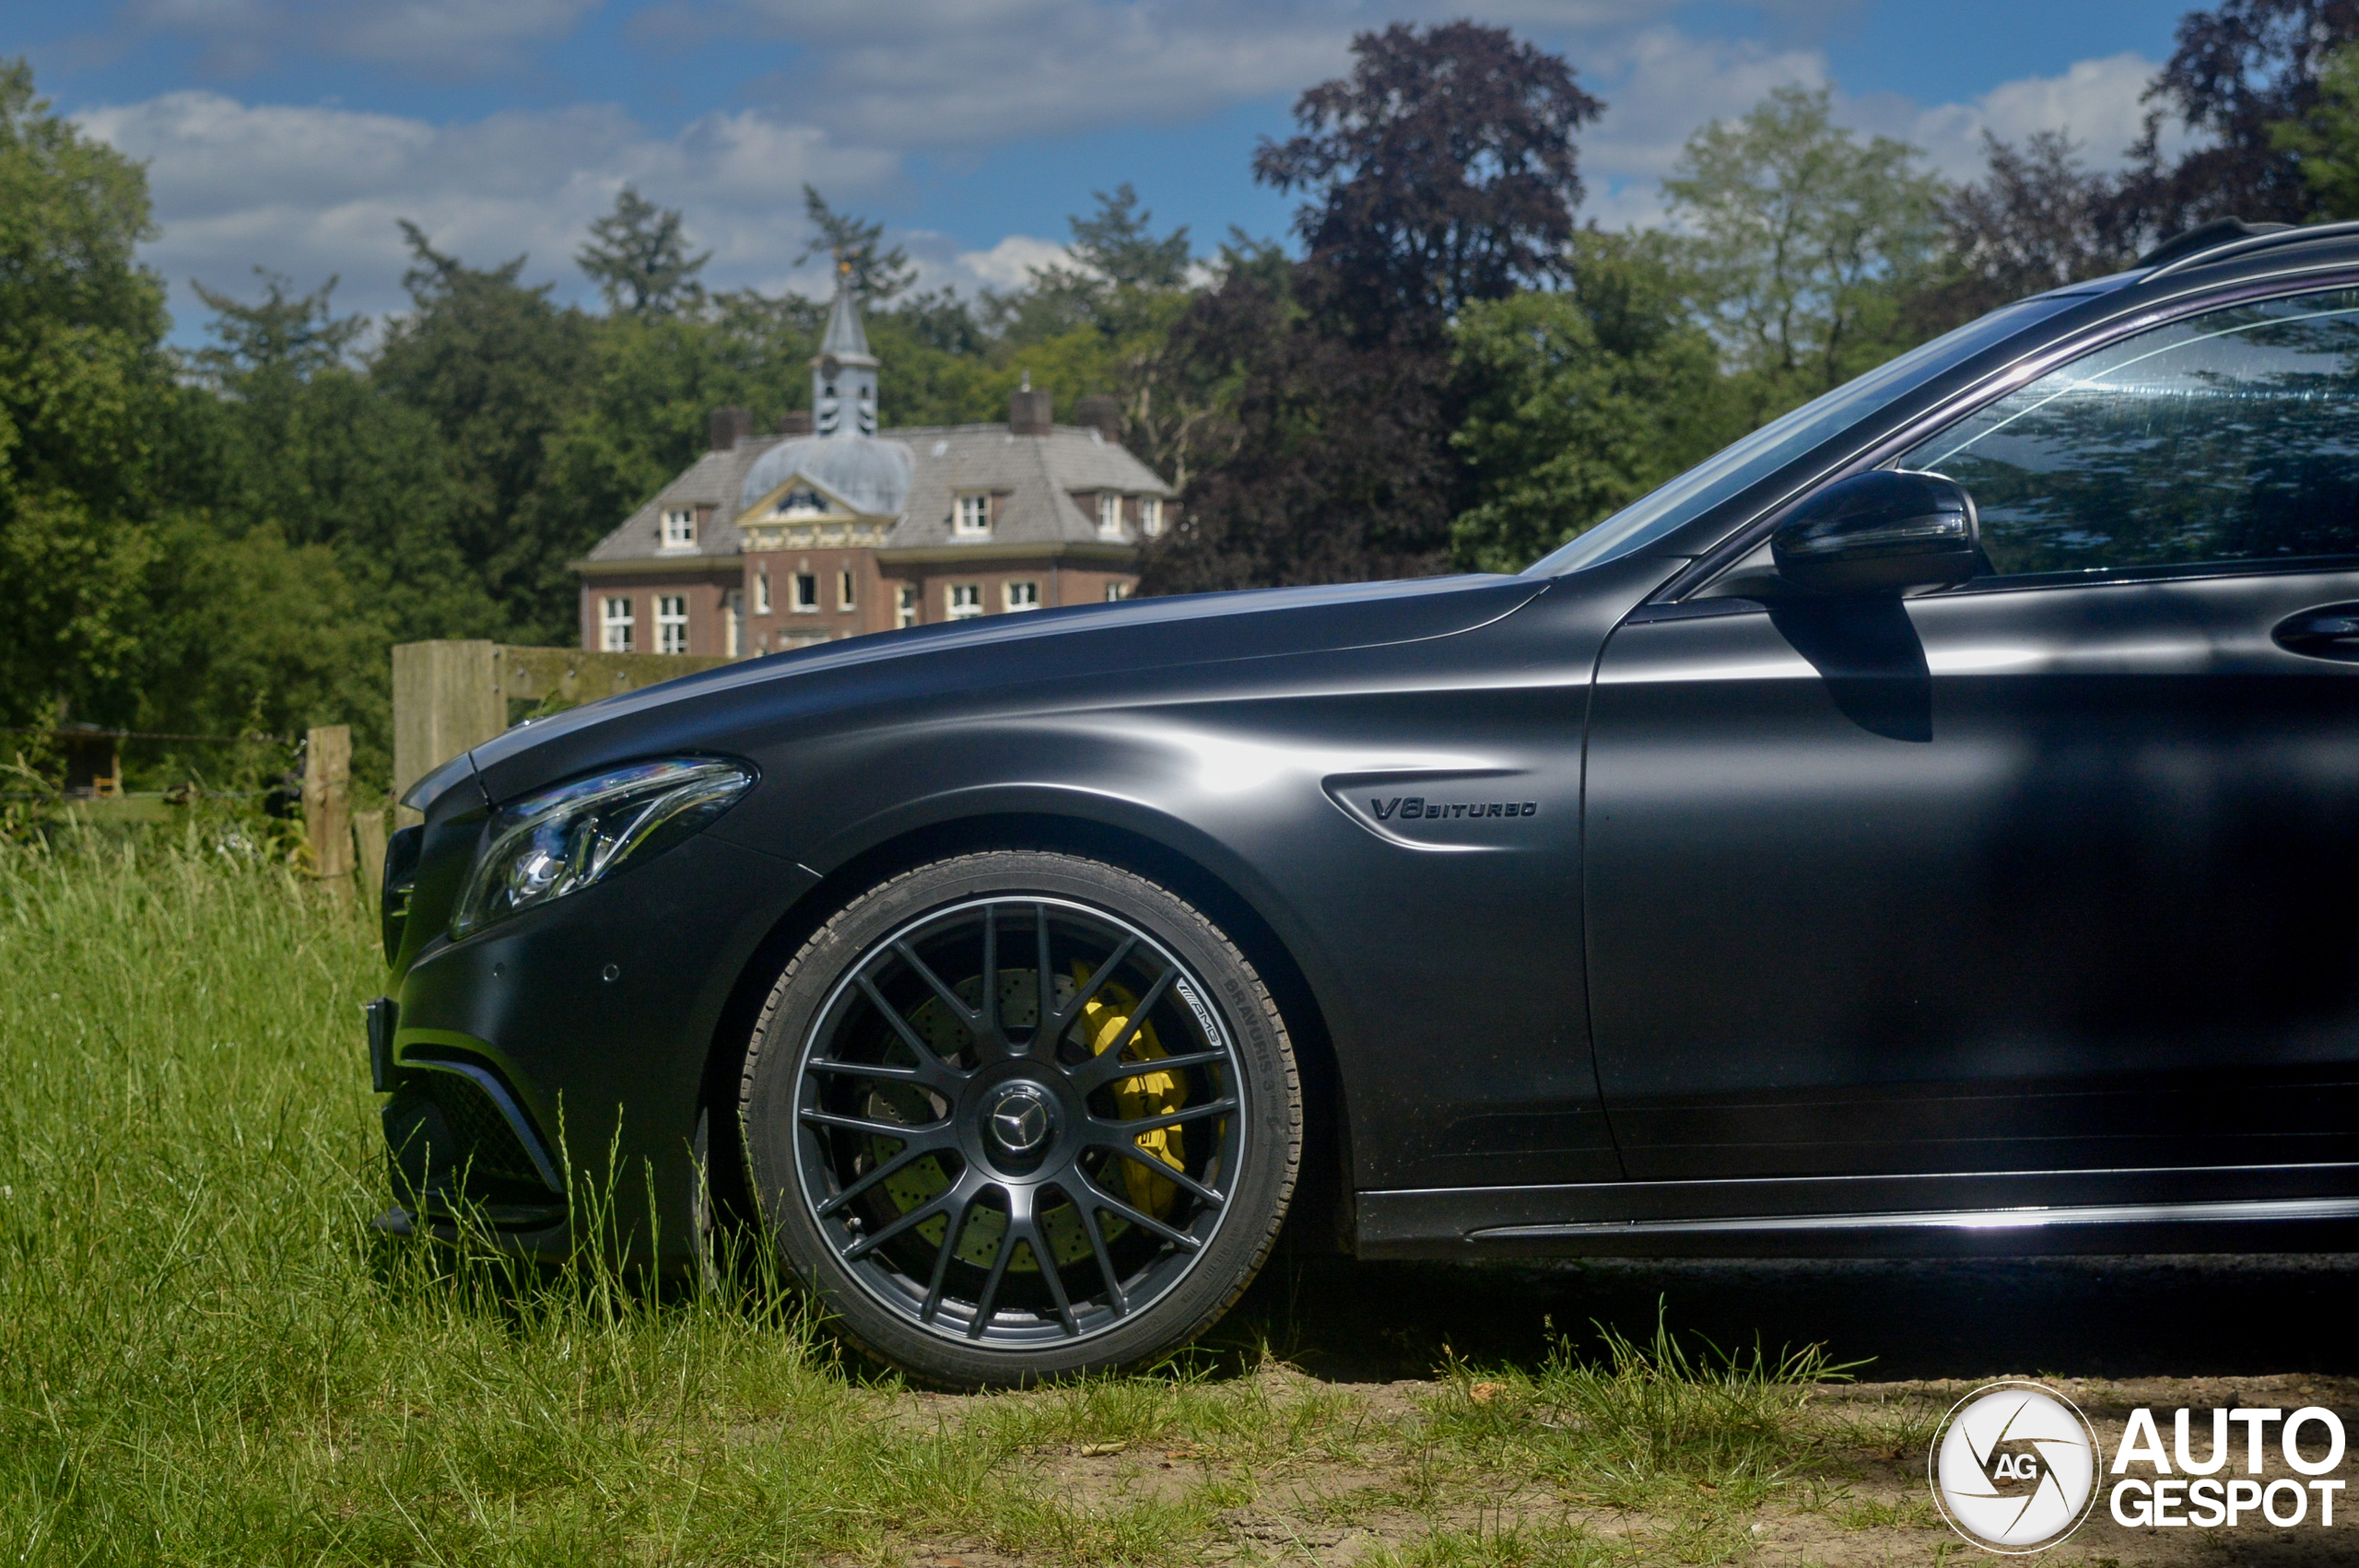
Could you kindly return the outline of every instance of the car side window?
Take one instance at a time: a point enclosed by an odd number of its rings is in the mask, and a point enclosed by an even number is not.
[[[2139,333],[2066,365],[1956,423],[1902,456],[1895,466],[1946,474],[1968,488],[1979,510],[1984,548],[2000,577],[2277,561],[2359,555],[2359,289],[2344,289],[2217,310]]]

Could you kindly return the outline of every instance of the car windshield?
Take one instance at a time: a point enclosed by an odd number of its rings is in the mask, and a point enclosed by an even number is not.
[[[2089,289],[2028,298],[2001,309],[1932,340],[1785,415],[1626,507],[1528,568],[1523,576],[1555,576],[1604,563],[1651,544],[1802,453],[1994,344],[2087,298]]]

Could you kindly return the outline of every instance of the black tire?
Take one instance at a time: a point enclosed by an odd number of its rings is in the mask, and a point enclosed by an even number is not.
[[[783,1259],[855,1348],[928,1384],[961,1389],[1008,1386],[1153,1362],[1212,1326],[1243,1292],[1272,1249],[1295,1187],[1302,1145],[1302,1096],[1292,1049],[1273,1000],[1249,961],[1215,925],[1172,892],[1121,869],[1063,853],[1004,849],[948,859],[898,875],[854,899],[813,935],[781,974],[763,1008],[745,1063],[739,1112],[749,1175],[763,1226]]]

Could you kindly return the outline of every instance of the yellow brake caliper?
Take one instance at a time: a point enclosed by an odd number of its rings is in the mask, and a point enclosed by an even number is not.
[[[1122,1118],[1133,1119],[1175,1112],[1185,1105],[1185,1091],[1177,1073],[1155,1071],[1118,1080],[1112,1086]],[[1138,1005],[1134,994],[1109,981],[1085,1005],[1082,1026],[1091,1054],[1102,1054],[1122,1037]],[[1123,1180],[1133,1205],[1159,1218],[1167,1214],[1177,1193],[1176,1186],[1133,1160],[1121,1161]],[[1183,1129],[1176,1126],[1144,1132],[1134,1140],[1139,1147],[1174,1170],[1184,1170]],[[1151,1023],[1143,1022],[1127,1048],[1133,1060],[1149,1061],[1166,1057]],[[1072,972],[1076,987],[1088,984],[1090,973],[1076,962]]]

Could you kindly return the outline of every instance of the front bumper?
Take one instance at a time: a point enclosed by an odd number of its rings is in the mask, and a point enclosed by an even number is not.
[[[693,1142],[713,1054],[743,1044],[728,1036],[751,1024],[744,992],[772,978],[748,971],[765,941],[817,877],[797,864],[704,834],[584,891],[453,942],[440,936],[423,946],[399,982],[383,1089],[397,1210],[384,1223],[393,1231],[452,1229],[462,1209],[504,1248],[557,1260],[592,1242],[619,1257],[672,1262],[688,1256],[694,1186]]]

